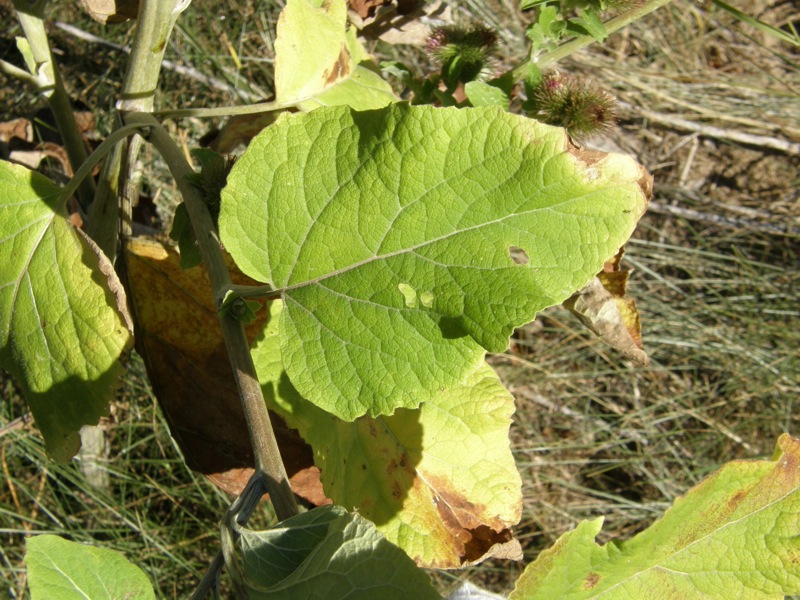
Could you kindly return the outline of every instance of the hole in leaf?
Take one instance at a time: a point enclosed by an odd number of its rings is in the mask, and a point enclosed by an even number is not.
[[[529,262],[529,258],[526,252],[522,248],[515,246],[509,246],[509,254],[514,263],[518,265],[527,265]]]

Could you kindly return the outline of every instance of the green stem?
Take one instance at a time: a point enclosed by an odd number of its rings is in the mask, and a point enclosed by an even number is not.
[[[288,103],[281,103],[272,101],[242,106],[229,107],[207,108],[174,109],[170,110],[157,111],[152,114],[161,119],[187,117],[193,117],[204,118],[254,114],[282,110],[296,106],[296,102]]]
[[[297,514],[297,504],[289,483],[251,356],[243,325],[240,321],[228,316],[221,316],[220,320],[227,349],[243,405],[256,463],[256,472],[262,472],[266,477],[266,484],[278,518],[283,520]],[[220,307],[226,293],[231,287],[231,282],[216,230],[206,205],[195,188],[190,183],[190,176],[194,173],[183,154],[166,131],[151,114],[135,113],[126,116],[126,123],[152,127],[148,140],[154,145],[168,165],[184,199],[213,290],[216,306]]]
[[[604,23],[607,34],[610,35],[669,3],[672,0],[650,0],[641,5]],[[552,51],[547,52],[532,60],[540,69],[558,61],[596,42],[595,38],[588,35],[572,39],[560,45]],[[528,70],[527,62],[512,70],[514,81],[519,81],[526,77]]]
[[[4,60],[0,59],[0,72],[8,76],[35,86],[38,82],[37,78],[30,73]]]
[[[25,57],[32,77],[25,80],[33,83],[39,92],[47,101],[66,151],[73,173],[77,172],[88,156],[87,148],[75,119],[70,99],[63,85],[60,75],[53,58],[44,25],[43,14],[46,3],[41,0],[33,3],[15,0],[15,7],[18,19],[24,32],[30,54]],[[80,185],[77,191],[78,202],[84,211],[88,210],[95,196],[95,183],[92,177],[80,179]]]
[[[62,199],[59,204],[59,208],[65,205],[68,200],[75,192],[86,178],[90,177],[91,173],[95,166],[121,142],[131,135],[147,128],[146,126],[132,124],[130,125],[125,125],[111,133],[95,150],[83,163],[72,178],[62,190]]]
[[[154,96],[167,43],[179,14],[186,8],[189,0],[140,0],[135,34],[119,101],[116,108],[121,112],[151,112],[154,106]],[[129,180],[129,176],[137,162],[142,140],[135,136],[128,144],[117,147],[104,166],[99,182],[98,193],[89,215],[87,230],[89,234],[113,262],[116,256],[121,225],[123,235],[130,235],[133,202],[138,199],[138,182]],[[120,191],[120,178],[123,185]]]
[[[237,285],[233,284],[229,286],[229,290],[233,292],[238,296],[242,298],[271,299],[276,299],[280,297],[280,293],[278,292],[272,287],[268,285],[259,286]]]

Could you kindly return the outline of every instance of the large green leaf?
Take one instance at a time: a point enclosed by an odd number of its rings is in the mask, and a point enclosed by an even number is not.
[[[59,201],[61,191],[43,176],[7,162],[0,162],[0,289],[0,365],[17,377],[39,428],[45,439],[49,456],[65,461],[77,452],[80,443],[78,432],[83,425],[97,423],[100,417],[106,414],[118,377],[123,371],[118,359],[131,343],[130,327],[119,309],[125,305],[123,290],[107,259],[93,243],[69,223]]]
[[[514,328],[533,319],[539,309],[561,302],[590,279],[627,239],[647,204],[650,178],[631,158],[577,150],[562,130],[492,108],[444,109],[399,105],[357,113],[346,107],[323,108],[308,114],[285,115],[256,138],[234,167],[222,195],[220,226],[222,241],[246,275],[280,289],[285,305],[280,328],[282,356],[289,378],[303,396],[346,421],[362,415],[391,414],[397,407],[416,407],[444,389],[459,385],[482,361],[485,350],[503,351]]]
[[[256,531],[238,526],[237,554],[240,564],[237,569],[248,592],[248,598],[278,600],[342,598],[372,600],[376,598],[383,600],[415,598],[422,600],[439,598],[428,578],[401,550],[387,541],[369,521],[338,506],[328,505],[291,518],[268,530]]]
[[[735,461],[727,464],[676,501],[662,519],[629,541],[599,546],[594,540],[602,525],[602,518],[583,522],[573,531],[563,536],[526,568],[511,597],[516,600],[605,598],[614,599],[665,598],[726,600],[730,598],[783,600],[784,595],[800,595],[800,441],[783,434],[772,461]]]
[[[32,600],[87,600],[146,600],[155,598],[152,586],[144,572],[125,558],[121,553],[108,549],[90,546],[66,540],[54,535],[38,535],[27,539],[25,561]]]
[[[360,110],[383,107],[397,100],[389,84],[370,68],[370,60],[357,39],[354,30],[347,31],[347,4],[345,0],[331,0],[321,3],[304,0],[289,0],[279,18],[277,30],[275,72],[276,100],[284,104],[295,104],[306,111],[320,106],[347,105]]]
[[[352,422],[344,422],[300,397],[285,376],[281,362],[276,320],[281,304],[273,303],[265,335],[254,344],[253,354],[267,402],[312,446],[326,495],[339,504],[353,509],[374,522],[388,540],[400,546],[423,567],[456,568],[494,556],[522,558],[518,545],[508,529],[519,521],[521,510],[521,483],[510,448],[508,436],[514,405],[512,396],[502,385],[493,370],[485,363],[469,374],[464,384],[440,392],[418,410],[398,409],[393,416],[362,417]]]

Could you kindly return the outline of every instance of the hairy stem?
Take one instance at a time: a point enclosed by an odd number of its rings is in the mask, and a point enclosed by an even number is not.
[[[279,520],[283,520],[297,514],[297,505],[283,464],[260,385],[257,379],[248,343],[242,323],[229,316],[219,316],[227,349],[242,402],[256,461],[256,472],[262,472],[266,477],[266,485]],[[152,127],[149,139],[167,163],[184,199],[213,290],[216,306],[220,307],[225,295],[231,286],[231,280],[225,263],[217,233],[207,207],[197,191],[188,181],[193,171],[180,150],[163,127],[149,114],[135,113],[126,116],[126,123]]]
[[[669,3],[672,0],[650,0],[604,23],[607,34],[610,35]],[[532,60],[539,68],[543,68],[564,58],[596,42],[592,36],[587,35],[572,39],[560,45],[552,51],[547,52]],[[528,63],[526,62],[512,70],[514,81],[524,79],[528,71]]]
[[[76,122],[69,97],[63,85],[60,75],[53,58],[44,25],[43,14],[46,3],[40,0],[34,3],[15,0],[14,5],[28,45],[24,50],[21,46],[32,77],[24,79],[34,85],[41,96],[45,98],[53,115],[73,172],[77,172],[88,156],[87,148]],[[95,182],[90,176],[82,179],[77,191],[77,198],[82,210],[87,211],[95,196]]]

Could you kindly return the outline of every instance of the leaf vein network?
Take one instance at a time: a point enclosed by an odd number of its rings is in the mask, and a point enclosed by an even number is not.
[[[338,183],[336,189],[332,191],[314,219],[309,211],[310,222],[300,242],[293,262],[286,277],[287,282],[291,280],[298,261],[309,238],[318,224],[322,216],[333,204],[342,188],[353,181],[363,169],[367,165],[372,162],[372,157],[365,157],[352,171],[348,177]],[[389,140],[379,142],[371,151],[376,152],[380,146],[389,142]],[[307,160],[303,165],[302,169],[304,174],[307,164]],[[345,134],[346,130],[339,133],[339,137]],[[307,203],[304,203],[308,212]]]
[[[375,350],[375,349],[366,347],[360,344],[357,344],[350,340],[346,340],[340,336],[323,322],[316,318],[314,312],[309,309],[296,298],[292,297],[291,300],[300,309],[307,313],[314,321],[318,323],[319,327],[325,330],[334,338],[340,342],[345,346],[351,347],[365,351],[371,354],[378,354],[386,357],[397,358],[396,356],[389,353],[382,349]]]
[[[39,247],[50,228],[45,226],[37,240],[33,244],[27,257],[19,276],[14,283],[14,291],[10,303],[12,318],[23,276],[27,275],[31,264],[36,253],[39,249]],[[49,221],[51,225],[56,216],[56,213],[48,213],[45,218],[40,220]]]

